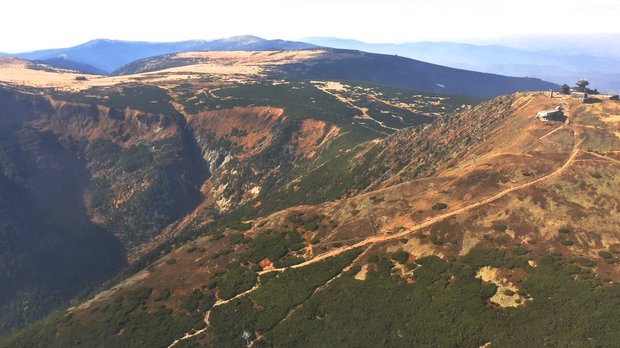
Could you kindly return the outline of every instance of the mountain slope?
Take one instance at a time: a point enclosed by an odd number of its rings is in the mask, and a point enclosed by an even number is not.
[[[59,57],[54,58],[50,58],[43,60],[35,60],[32,62],[43,64],[54,67],[64,69],[75,71],[87,74],[98,75],[105,75],[106,72],[91,65],[72,61],[65,58]]]
[[[66,48],[45,50],[16,54],[15,56],[29,60],[48,60],[54,58],[66,59],[74,62],[93,66],[102,71],[109,73],[133,61],[147,57],[171,53],[206,50],[210,51],[245,50],[251,51],[258,50],[290,50],[310,48],[315,46],[310,44],[280,40],[267,40],[252,36],[240,36],[208,41],[198,40],[163,43],[125,41],[98,39],[77,46]]]
[[[359,41],[334,38],[313,37],[304,39],[305,42],[327,47],[359,50],[369,52],[385,54],[392,54],[451,67],[510,76],[534,76],[560,84],[573,82],[585,77],[605,91],[620,91],[620,82],[616,68],[620,62],[618,58],[610,52],[606,54],[597,54],[589,52],[585,47],[565,47],[557,48],[550,42],[540,48],[533,50],[509,47],[500,45],[479,45],[445,42],[425,42],[394,44],[372,44]],[[610,37],[609,42],[613,42]]]
[[[23,216],[55,212],[63,206],[52,199],[37,199],[54,188],[69,186],[62,194],[72,197],[67,203],[81,220],[61,214],[49,234],[60,241],[70,239],[75,228],[98,231],[113,245],[102,250],[121,250],[111,262],[92,250],[93,258],[72,267],[50,262],[43,268],[36,263],[46,262],[39,254],[56,255],[56,244],[41,245],[39,250],[24,249],[22,257],[4,249],[2,256],[19,282],[0,274],[0,284],[7,284],[6,291],[20,292],[35,283],[44,292],[60,292],[53,302],[42,296],[30,299],[29,306],[38,308],[37,314],[21,319],[19,311],[5,311],[0,317],[6,324],[2,329],[6,332],[46,313],[52,308],[64,305],[81,290],[87,291],[109,279],[126,262],[130,264],[125,274],[131,274],[182,241],[227,225],[239,225],[241,221],[299,204],[317,203],[350,195],[365,188],[369,183],[362,175],[352,175],[342,165],[354,149],[368,142],[383,138],[404,127],[422,127],[444,112],[460,110],[480,101],[474,98],[443,96],[381,86],[330,81],[293,81],[265,80],[258,75],[271,62],[291,61],[309,52],[236,52],[254,61],[247,67],[222,68],[219,64],[196,67],[195,78],[187,78],[187,69],[113,77],[86,75],[12,58],[2,58],[0,78],[6,100],[2,114],[8,134],[25,134],[46,140],[37,150],[12,152],[23,147],[25,137],[3,136],[2,150],[8,153],[6,161],[0,163],[1,172],[24,185],[23,191],[7,189],[6,202],[39,202],[36,208],[24,203],[25,215],[6,215],[6,236],[20,235],[26,245],[41,237],[22,222]],[[58,290],[51,284],[36,278],[29,283],[27,275],[42,268],[49,279],[65,279],[65,272],[79,274],[81,264],[92,266],[92,277],[87,283],[74,283],[75,288]],[[94,237],[86,233],[82,238],[73,238],[74,245],[61,245],[69,255],[91,249]],[[32,155],[36,162],[55,166],[20,165],[20,157]],[[7,307],[18,308],[23,302],[15,295],[5,297]],[[343,175],[327,182],[322,170],[332,168]],[[32,194],[27,178],[42,182]],[[21,263],[23,258],[31,258],[33,262]],[[230,53],[214,52],[227,58]],[[70,226],[62,226],[63,218]]]
[[[344,80],[360,80],[374,83],[434,92],[439,93],[487,97],[491,97],[521,91],[555,89],[557,85],[537,79],[527,78],[515,78],[456,69],[448,68],[405,58],[359,52],[336,51],[335,56],[353,55],[354,57],[340,60],[334,57],[319,58],[306,64],[293,65],[284,69],[284,76],[298,78]]]
[[[44,101],[33,98],[19,98],[4,90],[0,90],[0,210],[0,264],[2,279],[0,287],[2,315],[0,319],[0,332],[6,332],[45,315],[51,310],[71,299],[84,290],[98,285],[112,276],[126,264],[126,257],[122,246],[116,238],[90,221],[82,200],[82,190],[86,185],[86,174],[82,161],[72,156],[71,151],[65,148],[59,139],[26,125],[32,118],[31,109],[48,110],[52,107]]]
[[[289,61],[283,60],[272,60],[269,65],[264,61],[258,65],[268,69],[263,73],[270,78],[290,80],[324,80],[357,81],[438,93],[486,97],[491,97],[517,91],[557,89],[557,85],[537,79],[508,77],[449,68],[400,57],[345,50],[321,49],[300,51],[297,59]],[[232,53],[228,56],[219,54],[206,53],[178,54],[148,58],[134,62],[116,71],[115,75],[125,75],[188,66],[218,64],[253,65],[251,55],[237,55]]]
[[[338,50],[191,52],[149,59],[137,65],[134,75],[88,76],[12,58],[0,59],[2,139],[0,158],[3,221],[5,278],[5,332],[66,303],[77,292],[101,284],[126,262],[130,265],[109,282],[109,287],[72,308],[60,311],[0,341],[0,346],[151,346],[186,345],[237,346],[244,343],[239,334],[246,330],[256,345],[325,346],[336,340],[350,346],[391,344],[397,346],[480,346],[489,342],[502,346],[586,343],[594,336],[602,346],[615,342],[620,250],[618,210],[618,102],[599,95],[585,103],[567,96],[537,92],[517,93],[481,103],[477,98],[429,93],[362,82],[310,78],[354,73],[371,78],[358,71],[363,62],[394,67],[380,72],[391,77],[403,59]],[[84,274],[82,267],[92,268],[91,277],[67,290],[52,281]],[[561,105],[568,117],[542,122],[534,115]],[[38,308],[35,314],[20,318],[26,288],[28,306]],[[36,220],[49,221],[50,234],[32,227]],[[530,334],[505,335],[516,326]],[[19,254],[10,253],[17,235],[20,243]],[[48,235],[60,244],[37,243]],[[47,261],[42,255],[70,263]],[[433,78],[420,74],[425,84]],[[593,325],[578,326],[583,319]],[[453,321],[446,330],[446,317]]]
[[[248,331],[255,345],[278,346],[322,346],[339,339],[343,346],[378,345],[482,346],[489,343],[500,346],[582,345],[614,346],[619,328],[615,311],[620,293],[620,244],[618,211],[620,176],[620,140],[616,133],[620,103],[602,99],[596,104],[584,104],[565,96],[552,99],[541,93],[524,93],[499,98],[440,119],[424,128],[401,130],[386,138],[358,147],[346,167],[355,172],[366,165],[355,160],[374,150],[374,163],[387,162],[389,170],[406,180],[402,183],[385,181],[383,188],[339,200],[290,208],[206,235],[178,247],[126,281],[84,303],[47,319],[2,342],[10,347],[63,346],[77,340],[86,345],[237,346],[245,343],[239,332]],[[545,122],[533,118],[537,111],[561,104],[568,117],[564,120]],[[428,165],[423,171],[408,171],[420,167],[420,160]],[[151,335],[155,327],[159,341]],[[413,156],[408,149],[420,149]]]

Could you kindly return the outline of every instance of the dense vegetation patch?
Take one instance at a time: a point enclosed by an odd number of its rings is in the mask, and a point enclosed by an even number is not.
[[[119,298],[104,307],[94,309],[94,319],[84,323],[77,322],[71,315],[58,312],[4,340],[0,340],[0,346],[17,348],[46,347],[44,348],[85,346],[92,347],[165,347],[184,332],[204,326],[202,312],[194,309],[206,310],[212,305],[213,301],[205,300],[205,295],[196,291],[187,296],[180,299],[184,311],[173,314],[173,310],[160,304],[154,308],[145,305],[151,296],[152,288],[139,288]]]
[[[298,232],[292,231],[278,231],[269,230],[259,234],[247,243],[247,250],[240,255],[239,260],[242,262],[250,262],[256,264],[267,258],[270,262],[276,262],[285,256],[291,251],[299,250],[304,246],[302,237]]]
[[[261,277],[261,286],[246,297],[231,302],[225,305],[216,308],[211,312],[210,320],[215,337],[211,345],[219,347],[236,347],[244,343],[240,333],[244,331],[250,331],[253,335],[255,331],[266,332],[271,329],[283,319],[289,311],[311,298],[315,289],[324,284],[335,276],[361,252],[358,250],[354,250],[318,263],[310,265],[301,269],[291,269],[279,274],[271,273]]]
[[[112,109],[123,109],[127,107],[155,114],[166,114],[173,115],[178,113],[170,103],[172,99],[164,89],[154,86],[139,85],[135,86],[126,86],[119,90],[114,88],[100,87],[95,87],[90,89],[85,93],[78,93],[52,92],[54,98],[67,101],[90,104],[99,104],[104,105]]]
[[[225,300],[229,299],[243,292],[252,288],[256,284],[257,276],[255,272],[243,266],[238,262],[233,262],[227,266],[226,273],[213,279],[219,290],[219,297]]]
[[[359,266],[335,278],[361,251],[356,250],[302,268],[264,274],[259,279],[260,287],[245,296],[213,309],[210,315],[210,325],[205,334],[211,346],[236,347],[244,344],[241,332],[249,331],[255,346],[287,346],[306,347],[331,346],[334,342],[343,347],[368,346],[481,346],[488,342],[501,346],[613,346],[620,338],[616,309],[620,303],[620,288],[617,284],[605,285],[589,270],[593,261],[587,259],[563,260],[560,253],[543,256],[535,268],[528,266],[529,253],[518,246],[508,250],[474,248],[468,255],[447,261],[435,256],[424,257],[405,267],[411,271],[414,282],[406,282],[399,272],[393,272],[397,262],[404,261],[404,254],[396,252],[389,257],[373,254],[366,260],[372,264],[363,282],[354,278]],[[102,309],[98,307],[96,319],[84,324],[76,323],[69,317],[58,314],[2,342],[3,346],[24,347],[88,345],[93,346],[164,346],[192,328],[202,328],[202,317],[215,301],[207,289],[197,289],[179,299],[182,311],[175,314],[164,306],[153,308],[145,305],[153,295],[151,289],[139,288]],[[503,290],[505,296],[521,295],[527,300],[518,308],[500,308],[488,301],[497,291],[496,285],[476,279],[476,271],[485,266],[517,271],[524,275],[513,281],[518,287],[517,291]],[[246,272],[240,264],[232,263],[222,275],[222,280],[233,282]],[[186,341],[194,347],[200,340]],[[315,290],[333,279],[327,287]]]
[[[551,256],[542,259],[537,268],[531,268],[497,250],[474,249],[472,253],[457,261],[449,263],[434,257],[420,259],[414,273],[416,282],[411,286],[398,277],[382,271],[369,271],[366,281],[359,281],[350,276],[339,278],[328,288],[312,297],[288,319],[266,334],[263,340],[265,345],[306,347],[327,346],[335,342],[344,347],[367,346],[481,346],[489,342],[498,346],[614,346],[620,338],[620,326],[615,309],[620,303],[620,286],[616,285],[600,288],[600,281],[592,277],[573,278],[576,271],[579,275],[592,274],[581,268],[575,269]],[[500,267],[518,266],[527,272],[527,277],[519,283],[520,292],[531,295],[532,300],[519,308],[497,309],[486,301],[496,292],[496,287],[475,278],[476,268],[490,263]]]

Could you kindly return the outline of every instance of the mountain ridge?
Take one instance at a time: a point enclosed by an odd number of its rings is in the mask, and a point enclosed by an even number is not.
[[[483,97],[490,97],[522,90],[539,90],[558,89],[557,85],[533,78],[517,78],[445,67],[440,65],[418,61],[409,58],[379,54],[375,54],[361,51],[323,48],[321,49],[307,49],[306,52],[319,52],[311,57],[302,59],[286,64],[278,63],[265,73],[271,78],[306,80],[320,80],[359,81],[390,86],[415,89],[428,92]],[[201,58],[199,54],[189,59],[182,54],[170,54],[170,55],[151,57],[136,61],[114,72],[115,75],[127,75],[165,69],[204,64],[211,64],[208,53]],[[236,60],[231,57],[227,64],[233,64]],[[371,71],[366,66],[374,66]]]
[[[31,62],[38,64],[44,64],[53,67],[75,71],[82,73],[96,75],[106,75],[106,72],[91,65],[77,62],[66,59],[66,58],[57,57],[55,58],[50,58],[42,60],[34,60]]]
[[[383,43],[367,43],[362,41],[336,38],[332,37],[309,37],[301,39],[314,44],[325,46],[349,49],[359,49],[364,51],[387,54],[394,54],[451,67],[512,76],[536,76],[560,84],[586,77],[604,90],[617,93],[620,89],[620,79],[615,68],[620,62],[620,57],[589,52],[582,48],[572,50],[553,48],[526,49],[494,44],[484,45],[463,43],[445,42]]]
[[[244,50],[277,49],[287,50],[293,48],[297,49],[316,47],[313,45],[299,42],[280,40],[269,40],[247,35],[213,40],[192,40],[173,42],[155,42],[102,39],[95,39],[76,46],[65,48],[40,50],[36,51],[13,54],[14,56],[30,60],[43,60],[60,57],[96,67],[96,68],[109,73],[132,61],[155,55],[201,50]]]

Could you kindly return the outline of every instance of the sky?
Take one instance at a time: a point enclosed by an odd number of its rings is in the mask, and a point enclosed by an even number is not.
[[[249,34],[271,39],[299,39],[310,36],[324,36],[354,39],[369,42],[387,42],[394,43],[424,41],[443,41],[481,43],[499,43],[517,40],[527,41],[529,37],[549,35],[602,34],[620,32],[620,0],[443,0],[310,0],[241,0],[201,1],[179,0],[168,1],[116,0],[97,1],[85,0],[9,0],[2,3],[0,17],[0,52],[14,53],[32,50],[73,46],[97,38],[148,41],[174,41],[192,39],[212,39]]]

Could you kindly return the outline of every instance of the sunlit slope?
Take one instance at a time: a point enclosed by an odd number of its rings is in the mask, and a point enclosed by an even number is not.
[[[339,339],[343,345],[384,344],[405,345],[496,344],[504,346],[555,344],[586,344],[595,340],[599,345],[612,347],[618,327],[613,317],[618,295],[620,240],[617,217],[620,138],[616,135],[619,104],[601,96],[596,104],[583,104],[567,97],[550,98],[541,92],[500,97],[418,130],[405,130],[370,145],[379,149],[374,160],[400,157],[401,165],[379,188],[352,197],[312,206],[299,206],[224,229],[179,247],[125,282],[87,302],[36,325],[6,342],[15,346],[35,344],[32,338],[61,345],[76,339],[96,342],[130,344],[232,346],[244,344],[239,332],[248,331],[255,345],[286,345],[317,346]],[[545,122],[535,119],[537,111],[563,105],[567,119]],[[399,149],[421,137],[436,152],[427,151],[410,156]],[[154,320],[168,341],[154,343],[145,328]],[[408,165],[415,166],[424,157],[432,168],[427,172],[408,171]],[[448,317],[452,322],[446,336],[427,331],[444,325]],[[45,340],[52,327],[60,331],[53,339]],[[104,322],[114,324],[107,335]],[[119,320],[120,313],[130,313],[126,320]],[[118,331],[131,334],[109,335]]]

